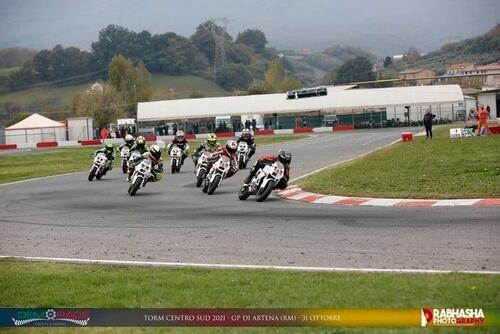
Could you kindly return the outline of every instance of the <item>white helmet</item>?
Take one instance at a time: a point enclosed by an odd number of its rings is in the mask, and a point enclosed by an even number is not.
[[[127,134],[125,137],[125,142],[130,143],[128,142],[132,142],[134,141],[134,137],[130,134]]]
[[[232,140],[228,140],[226,143],[226,149],[230,154],[234,154],[237,150],[238,145],[237,145],[236,141]]]
[[[183,140],[185,136],[184,131],[180,130],[179,129],[176,133],[176,138],[179,140]]]

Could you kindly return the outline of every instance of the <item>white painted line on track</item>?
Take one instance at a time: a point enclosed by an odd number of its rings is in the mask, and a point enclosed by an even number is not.
[[[15,259],[39,262],[54,262],[61,263],[84,264],[121,265],[151,267],[183,267],[194,268],[217,269],[265,269],[291,271],[318,272],[349,272],[372,273],[389,273],[412,274],[444,274],[453,273],[476,274],[500,275],[500,271],[482,271],[460,270],[413,269],[394,269],[362,268],[321,267],[287,266],[256,265],[220,264],[186,263],[176,262],[161,262],[114,260],[105,260],[83,259],[40,257],[18,256],[11,256],[1,255],[0,259]]]
[[[340,196],[335,196],[331,195],[333,196],[326,196],[322,198],[320,198],[312,202],[312,203],[321,204],[332,204],[345,199],[348,197]]]
[[[360,204],[362,206],[381,206],[385,207],[392,206],[405,201],[401,199],[381,198],[374,198]]]

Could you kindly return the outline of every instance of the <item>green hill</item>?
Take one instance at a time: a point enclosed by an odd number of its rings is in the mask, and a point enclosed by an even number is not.
[[[473,62],[479,64],[486,64],[494,62],[500,59],[500,24],[497,24],[494,28],[484,35],[468,39],[455,43],[450,43],[442,46],[440,50],[432,52],[422,57],[408,57],[400,61],[394,63],[390,68],[399,71],[411,68],[423,68],[427,67],[435,70],[439,73],[444,73],[449,65],[464,62]]]

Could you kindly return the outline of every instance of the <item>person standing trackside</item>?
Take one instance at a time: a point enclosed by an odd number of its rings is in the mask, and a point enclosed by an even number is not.
[[[480,109],[479,109],[477,113],[478,121],[477,136],[481,136],[482,127],[484,127],[487,131],[487,135],[491,134],[491,132],[488,126],[488,122],[489,114],[488,110],[482,105]]]
[[[109,132],[106,126],[105,126],[101,129],[100,133],[101,139],[107,139],[109,136]]]
[[[423,121],[426,132],[426,139],[432,139],[432,128],[433,120],[436,116],[429,111],[431,110],[426,110],[428,111],[424,114]]]

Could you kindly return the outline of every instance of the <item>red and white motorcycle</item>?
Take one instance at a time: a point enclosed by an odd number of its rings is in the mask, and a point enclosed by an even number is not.
[[[182,156],[183,154],[182,150],[178,147],[174,145],[170,150],[170,154],[171,158],[170,162],[172,174],[179,173],[182,165]]]
[[[245,200],[251,195],[256,195],[257,202],[261,202],[267,199],[268,197],[284,175],[285,169],[282,163],[278,161],[271,164],[267,164],[264,168],[260,169],[252,179],[249,185],[247,186],[244,185],[240,190],[238,196],[239,200]]]
[[[217,188],[222,182],[226,175],[229,171],[231,167],[231,159],[224,155],[220,155],[220,156],[217,160],[212,166],[209,172],[204,181],[203,192],[210,195],[214,193]]]

